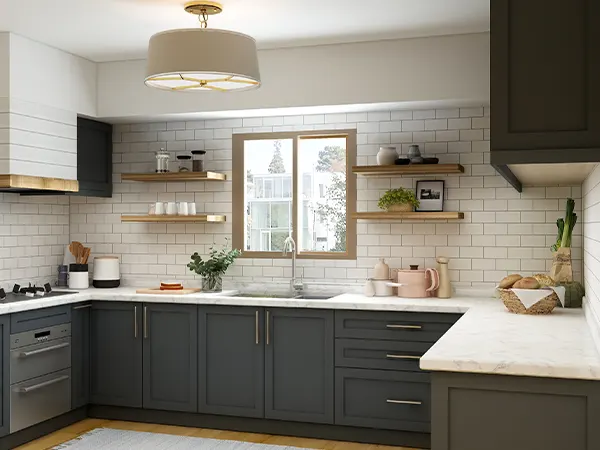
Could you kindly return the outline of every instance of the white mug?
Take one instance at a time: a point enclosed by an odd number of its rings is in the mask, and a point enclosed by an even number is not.
[[[166,207],[166,214],[169,215],[176,215],[177,213],[177,206],[175,202],[167,202]]]
[[[186,202],[179,202],[177,205],[177,209],[178,215],[187,216],[188,214],[188,203]]]
[[[164,202],[156,202],[155,205],[155,214],[158,215],[164,215],[165,213],[165,207]]]
[[[196,204],[193,202],[189,202],[188,205],[188,214],[191,215],[196,215],[197,213],[196,208]]]

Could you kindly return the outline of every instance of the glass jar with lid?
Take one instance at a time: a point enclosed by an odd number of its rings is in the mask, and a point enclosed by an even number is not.
[[[192,164],[191,159],[193,158],[189,155],[179,155],[177,156],[178,164],[178,171],[181,172],[189,172],[191,169]]]
[[[203,172],[205,171],[204,164],[204,156],[207,152],[204,150],[194,150],[191,152],[193,156],[193,169],[191,169],[195,172]]]

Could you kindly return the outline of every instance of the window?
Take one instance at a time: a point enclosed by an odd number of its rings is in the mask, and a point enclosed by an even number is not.
[[[233,136],[233,246],[242,250],[242,257],[269,258],[282,257],[283,243],[288,236],[292,236],[297,244],[299,258],[356,259],[356,222],[351,216],[356,206],[356,180],[351,170],[356,154],[356,130],[336,130],[331,132],[323,131],[239,134]]]

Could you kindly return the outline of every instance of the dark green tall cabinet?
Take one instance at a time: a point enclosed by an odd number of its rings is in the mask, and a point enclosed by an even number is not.
[[[76,304],[71,307],[71,321],[72,347],[71,351],[72,365],[71,371],[72,383],[71,382],[72,389],[71,400],[73,409],[88,405],[90,396],[90,365],[91,321],[91,314],[92,302],[87,302],[82,304]]]
[[[142,393],[142,304],[114,302],[94,302],[92,307],[91,328],[91,378],[90,401],[94,404],[135,407],[142,407],[143,398]]]
[[[193,305],[181,305],[145,303],[142,310],[143,360],[143,373],[140,374],[143,381],[143,408],[154,409],[193,412],[197,412],[197,362],[198,358],[197,343],[197,307]]]
[[[0,400],[2,403],[0,406],[0,436],[8,435],[10,426],[10,315],[4,315],[0,317],[0,356],[1,360],[0,369]]]
[[[491,164],[496,165],[541,163],[600,162],[600,2],[593,0],[491,0]]]

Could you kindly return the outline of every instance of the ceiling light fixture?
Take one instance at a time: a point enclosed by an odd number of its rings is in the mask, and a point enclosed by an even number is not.
[[[200,28],[192,29],[178,29],[161,32],[152,36],[149,43],[147,67],[146,86],[177,92],[222,91],[243,90],[257,88],[261,85],[255,40],[251,36],[231,31],[207,28],[208,17],[222,12],[222,6],[218,3],[204,0],[188,2],[184,7],[187,12],[199,16]]]

